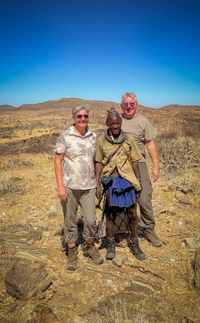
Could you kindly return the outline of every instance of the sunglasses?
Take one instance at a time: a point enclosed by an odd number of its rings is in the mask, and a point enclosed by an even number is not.
[[[137,104],[138,103],[122,103],[122,105],[124,108],[128,108],[129,106],[133,109]]]
[[[86,121],[89,117],[86,113],[85,115],[78,115],[75,117],[79,120],[81,120],[83,117]]]

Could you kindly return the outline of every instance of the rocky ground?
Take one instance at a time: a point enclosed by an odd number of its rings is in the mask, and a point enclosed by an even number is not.
[[[200,322],[200,295],[194,285],[194,272],[192,266],[192,261],[196,252],[200,246],[199,223],[200,225],[198,197],[191,193],[186,194],[174,191],[163,175],[157,183],[153,184],[154,193],[153,202],[156,218],[157,232],[164,242],[163,248],[155,248],[143,239],[139,242],[146,255],[146,261],[138,261],[130,252],[124,240],[117,248],[117,262],[104,261],[102,265],[96,266],[90,259],[83,257],[80,245],[79,249],[79,267],[75,273],[66,272],[67,257],[62,249],[61,238],[57,233],[62,226],[63,219],[61,207],[57,197],[53,166],[53,160],[52,147],[46,139],[46,146],[52,149],[32,151],[30,147],[34,147],[37,140],[27,141],[25,146],[20,144],[30,136],[25,136],[18,139],[19,147],[10,137],[2,140],[0,146],[2,153],[0,168],[1,172],[0,193],[0,243],[0,323],[71,322],[77,323],[96,322],[125,322],[148,323],[161,322],[196,323]],[[39,145],[45,145],[45,140],[40,138]],[[100,219],[101,211],[97,209],[97,218]],[[100,249],[101,254],[105,257],[105,249]],[[15,150],[9,151],[11,143]],[[51,140],[53,135],[49,134]],[[44,130],[41,135],[45,135]]]

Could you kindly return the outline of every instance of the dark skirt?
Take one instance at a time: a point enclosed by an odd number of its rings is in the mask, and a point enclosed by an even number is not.
[[[104,187],[104,192],[109,192],[110,200],[110,206],[113,206],[122,208],[126,208],[130,207],[136,203],[136,196],[135,191],[132,184],[127,180],[119,176],[111,176],[107,177],[103,177],[101,180]]]

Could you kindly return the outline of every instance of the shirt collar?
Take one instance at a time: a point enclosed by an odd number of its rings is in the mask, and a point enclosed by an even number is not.
[[[74,124],[72,124],[69,128],[69,135],[79,136],[77,135],[79,134],[76,133]],[[88,126],[88,130],[84,136],[80,136],[80,137],[84,137],[82,138],[90,136],[92,133],[89,128]]]

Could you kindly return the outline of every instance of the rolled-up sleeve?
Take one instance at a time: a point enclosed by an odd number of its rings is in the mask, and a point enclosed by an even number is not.
[[[153,127],[152,123],[146,118],[145,121],[145,127],[144,136],[146,141],[154,140],[156,138],[156,134]]]
[[[55,150],[57,154],[64,154],[66,148],[65,137],[64,139],[64,134],[61,134],[58,138],[56,145],[56,149]]]

